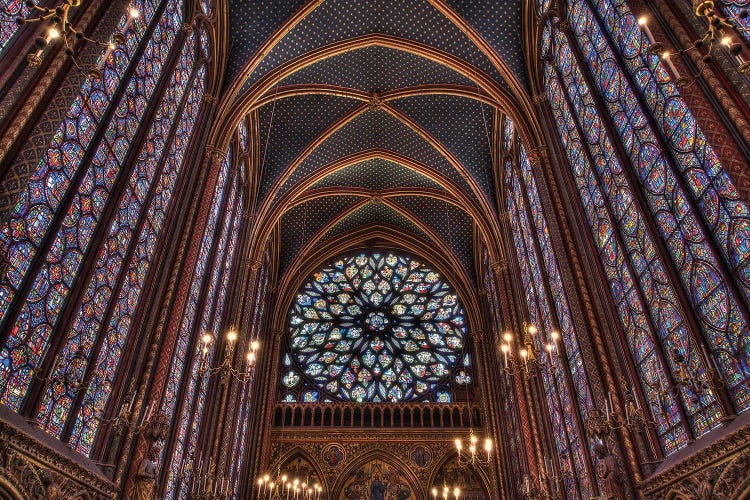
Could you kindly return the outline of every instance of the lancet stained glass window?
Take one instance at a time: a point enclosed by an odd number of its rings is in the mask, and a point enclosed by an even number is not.
[[[306,381],[328,399],[363,402],[424,400],[449,401],[451,383],[462,385],[471,383],[469,358],[465,353],[467,330],[464,310],[457,295],[441,275],[415,258],[389,251],[374,251],[340,258],[321,268],[304,283],[291,306],[288,317],[289,349],[281,382],[286,390],[294,390]],[[318,399],[311,394],[309,401]]]
[[[155,88],[165,60],[181,22],[181,11],[178,0],[171,0],[158,22],[142,56],[101,142],[98,146],[90,164],[81,166],[81,161],[117,87],[144,30],[140,22],[137,36],[129,37],[127,45],[117,49],[104,69],[102,81],[89,79],[58,130],[47,153],[35,172],[0,237],[10,259],[10,270],[0,283],[1,313],[3,322],[13,321],[12,334],[0,354],[4,367],[9,366],[5,387],[0,387],[0,401],[14,409],[18,409],[30,380],[30,372],[39,362],[80,265],[122,166],[130,142],[136,133],[147,102]],[[17,289],[27,279],[33,279],[28,295],[12,317],[5,317]],[[64,213],[56,213],[68,189],[77,178],[80,184]],[[138,5],[146,21],[153,17],[157,7],[152,2],[146,1]],[[25,276],[34,257],[45,259],[35,276]],[[46,238],[54,240],[45,257],[35,255]],[[48,231],[56,217],[63,217],[57,234],[47,235]]]
[[[232,152],[231,147],[222,165],[213,199],[209,222],[213,223],[204,233],[203,246],[210,246],[213,238],[212,262],[204,271],[208,285],[201,312],[196,335],[212,334],[215,338],[219,329],[236,245],[239,234],[239,225],[242,218],[242,198],[238,199],[238,183],[236,177],[231,177],[230,170]],[[179,473],[194,456],[209,380],[200,376],[199,367],[200,346],[196,343],[191,366],[185,366],[185,374],[188,378],[184,386],[182,407],[178,422],[175,447],[170,462],[165,498],[186,498],[188,492],[186,488],[181,488]],[[213,359],[216,341],[212,341],[206,356],[207,361]],[[197,297],[200,291],[206,284],[197,279],[193,286]],[[221,230],[215,239],[214,235],[219,225]]]
[[[52,355],[56,358],[39,401],[29,402],[43,428],[84,454],[90,453],[130,335],[136,308],[186,161],[186,153],[205,91],[207,66],[197,64],[197,33],[178,37],[182,23],[183,1],[138,0],[131,4],[142,12],[124,46],[118,47],[104,65],[102,80],[88,79],[56,133],[49,148],[23,192],[7,226],[0,233],[10,260],[10,270],[0,283],[0,318],[11,333],[0,354],[3,372],[0,400],[17,411],[32,381],[30,370]],[[130,66],[132,74],[127,82],[120,79]],[[49,342],[57,328],[61,342]],[[71,293],[76,282],[83,293]],[[145,114],[151,103],[154,115]],[[89,258],[93,266],[81,266]],[[132,58],[142,48],[141,56]]]
[[[162,158],[173,121],[172,117],[187,89],[194,62],[194,45],[192,35],[184,47],[177,69],[171,76],[170,85],[155,118],[108,231],[108,236],[97,257],[97,265],[82,302],[78,307],[72,328],[58,357],[64,360],[59,366],[68,366],[74,356],[85,354],[88,359],[95,350],[104,354],[84,399],[84,411],[81,416],[86,423],[80,427],[88,432],[78,432],[74,445],[81,451],[86,451],[91,442],[93,431],[97,426],[94,417],[101,412],[109,394],[109,382],[113,377],[130,323],[129,317],[135,303],[160,231],[177,177],[183,164],[186,142],[192,131],[191,118],[183,112],[177,127],[170,153],[162,163]],[[57,418],[67,414],[74,394],[61,398],[53,405],[54,394],[69,392],[59,381],[48,387],[39,415],[50,433],[58,433]],[[189,95],[189,112],[194,111],[195,103],[199,101],[202,89],[194,89]],[[122,296],[128,296],[131,304],[119,302],[113,311],[110,302],[117,291]],[[117,327],[106,328],[106,339],[97,346],[102,325],[108,323]],[[137,218],[150,200],[148,215],[139,222]],[[127,257],[132,260],[128,266]]]
[[[555,27],[556,20],[548,20],[542,36],[542,54],[554,56],[545,60],[545,86],[579,191],[601,255],[646,395],[654,415],[664,450],[668,453],[687,443],[687,433],[678,429],[686,423],[697,437],[719,424],[724,414],[712,389],[695,395],[683,386],[676,392],[680,400],[672,400],[661,372],[665,364],[674,372],[680,369],[674,359],[684,355],[686,366],[695,377],[706,378],[709,368],[700,346],[704,338],[714,355],[735,404],[740,411],[748,407],[748,372],[741,367],[750,349],[740,332],[747,331],[747,246],[748,210],[680,95],[656,57],[647,52],[648,43],[625,3],[618,0],[569,1],[568,12],[571,30],[566,33]],[[694,331],[687,316],[694,313],[700,331]],[[682,422],[677,404],[681,404],[689,422]],[[665,356],[657,355],[656,343],[661,344]]]
[[[576,366],[571,372],[575,387],[568,383],[564,372],[565,366],[554,358],[557,354],[545,352],[545,344],[556,345],[550,334],[556,330],[553,321],[553,305],[549,299],[555,299],[558,307],[564,305],[559,314],[565,319],[564,312],[569,313],[564,293],[551,298],[545,289],[546,274],[553,268],[556,273],[558,267],[542,269],[542,260],[535,237],[536,231],[546,227],[546,223],[536,229],[532,228],[533,207],[528,207],[527,200],[539,203],[535,183],[523,186],[521,173],[525,174],[527,184],[533,179],[524,149],[520,146],[519,159],[508,158],[505,162],[505,180],[507,208],[511,216],[511,226],[526,297],[530,323],[537,327],[538,333],[533,337],[542,360],[547,360],[547,364],[542,370],[542,378],[551,419],[554,427],[559,430],[555,435],[558,454],[571,462],[566,465],[577,471],[577,482],[568,480],[564,483],[568,498],[586,498],[592,494],[591,474],[588,470],[584,454],[588,452],[586,442],[582,437],[584,433],[577,421],[575,407],[580,408],[583,416],[587,414],[592,404],[588,382],[582,366],[579,366],[580,352],[569,323],[564,324],[569,330],[563,333],[563,340],[569,350],[568,366]],[[544,247],[547,251],[544,261],[548,266],[554,257],[550,248],[539,245],[540,250]],[[550,281],[560,281],[560,276],[556,275]]]

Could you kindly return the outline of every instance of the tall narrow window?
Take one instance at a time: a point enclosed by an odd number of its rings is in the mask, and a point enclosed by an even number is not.
[[[187,309],[189,316],[183,316],[173,367],[178,373],[184,361],[180,356],[181,349],[189,349],[189,338],[198,338],[207,333],[215,338],[205,356],[200,350],[199,344],[193,340],[194,349],[192,356],[186,359],[190,363],[182,366],[182,374],[169,381],[172,387],[177,387],[179,377],[184,379],[179,382],[182,395],[179,407],[178,425],[167,478],[165,498],[185,498],[188,493],[187,488],[181,486],[183,479],[182,475],[188,463],[193,461],[202,418],[208,381],[199,371],[201,355],[208,361],[214,357],[214,348],[223,316],[225,299],[241,220],[242,201],[237,180],[229,174],[233,154],[230,148],[219,173],[208,221],[204,232],[200,251],[196,266]],[[175,412],[177,402],[173,400],[168,408],[170,412]]]
[[[671,389],[675,376],[665,378],[661,372],[667,366],[674,374],[686,367],[694,377],[706,378],[712,361],[701,354],[704,340],[712,352],[739,412],[749,406],[748,372],[743,368],[750,346],[740,333],[747,330],[747,244],[748,212],[702,132],[656,58],[641,48],[647,45],[624,2],[601,0],[569,3],[567,10],[571,27],[570,35],[556,28],[557,20],[549,16],[542,37],[545,86],[578,190],[600,254],[646,398],[654,415],[665,453],[686,445],[691,434],[698,437],[720,423],[725,414],[712,387],[696,393],[684,385]]]
[[[594,494],[588,447],[583,424],[593,405],[590,388],[570,315],[570,311],[540,202],[535,179],[524,148],[519,145],[511,148],[505,161],[505,184],[507,208],[510,214],[514,240],[526,296],[530,322],[537,330],[534,340],[546,364],[542,369],[542,376],[553,426],[558,453],[568,470],[575,470],[577,481],[566,480],[565,485],[568,498],[587,498]],[[562,363],[558,351],[544,351],[545,344],[556,345],[551,332],[557,332],[561,335],[568,363]],[[506,148],[514,143],[511,122],[506,120],[504,130]]]
[[[38,402],[28,402],[44,429],[84,453],[90,453],[127,344],[136,341],[130,332],[139,326],[134,317],[158,243],[186,165],[186,154],[205,92],[206,67],[198,62],[198,36],[190,33],[178,38],[182,21],[182,1],[168,0],[160,4],[147,0],[134,3],[143,13],[125,47],[118,48],[105,68],[102,81],[87,80],[62,125],[2,233],[2,241],[11,256],[11,271],[0,286],[3,328],[11,333],[0,355],[8,375],[0,389],[0,400],[18,411],[34,378],[30,374],[46,360],[51,367]],[[131,71],[128,81],[119,81],[127,71]],[[138,51],[142,51],[137,60],[131,60]]]
[[[179,109],[189,83],[194,61],[194,41],[191,35],[184,47],[177,69],[172,75],[169,88],[158,111],[126,188],[120,200],[116,214],[109,227],[107,239],[99,251],[96,267],[83,299],[77,309],[73,324],[60,355],[58,372],[52,376],[63,376],[62,367],[69,366],[73,357],[83,355],[88,359],[98,359],[82,405],[84,410],[76,423],[76,437],[73,444],[83,451],[89,448],[99,414],[103,411],[129,328],[134,305],[137,301],[172,195],[183,161],[187,139],[191,135],[194,116],[187,113],[196,112],[203,92],[202,85],[198,81],[187,97],[188,101],[179,121],[173,125],[171,115]],[[74,396],[53,403],[54,394],[67,392],[64,383],[50,384],[39,413],[39,418],[47,421],[46,426],[51,434],[60,430],[52,423],[58,418],[67,414]],[[171,133],[173,142],[168,155],[164,156]]]
[[[170,48],[181,19],[176,0],[169,2],[169,7],[157,22],[161,36],[144,40],[145,50],[100,144],[96,145],[92,142],[134,52],[157,10],[157,5],[147,0],[137,5],[143,13],[143,22],[135,22],[136,35],[128,38],[127,45],[119,47],[105,66],[102,80],[87,80],[56,134],[47,153],[29,182],[7,225],[0,230],[0,242],[7,252],[10,264],[7,274],[0,281],[0,322],[10,334],[0,354],[0,361],[6,373],[0,388],[0,401],[14,409],[19,408],[31,378],[30,371],[36,368],[47,348],[48,339],[72,284],[123,162],[130,141],[136,132],[148,99],[153,91],[166,54]],[[27,292],[24,296],[15,296],[21,287]],[[30,266],[36,262],[38,269],[29,274]],[[93,155],[88,160],[84,157],[87,151]]]

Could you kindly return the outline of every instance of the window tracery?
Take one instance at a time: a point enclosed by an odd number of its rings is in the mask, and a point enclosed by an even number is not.
[[[289,345],[282,364],[281,384],[284,390],[283,401],[316,402],[320,400],[337,400],[363,402],[404,401],[416,400],[451,402],[451,385],[469,386],[472,382],[470,357],[465,351],[467,330],[464,310],[456,294],[441,275],[414,258],[389,251],[374,251],[341,258],[323,267],[304,283],[295,299],[288,316]]]
[[[647,52],[648,43],[623,0],[595,0],[569,3],[566,10],[571,29],[563,32],[553,14],[546,19],[541,41],[545,85],[560,137],[600,255],[647,401],[651,407],[664,451],[669,453],[687,444],[690,437],[704,434],[721,422],[725,414],[712,385],[697,393],[682,385],[673,390],[680,356],[694,377],[707,380],[714,361],[727,379],[727,387],[738,411],[748,408],[748,373],[740,367],[748,348],[740,333],[747,330],[746,250],[748,210],[658,58]],[[713,360],[701,355],[704,339],[713,355]]]

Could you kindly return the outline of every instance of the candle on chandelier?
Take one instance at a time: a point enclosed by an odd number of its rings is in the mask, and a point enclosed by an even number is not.
[[[132,7],[128,9],[128,17],[122,31],[123,31],[123,33],[127,32],[127,31],[136,19],[140,17],[140,12],[136,9]]]
[[[673,62],[671,58],[671,54],[667,52],[661,53],[661,58],[665,63],[674,76],[675,80],[679,79],[681,76],[679,72]]]
[[[648,25],[648,20],[644,15],[638,19],[638,23],[642,28],[650,44],[654,45],[655,40],[651,31]]]

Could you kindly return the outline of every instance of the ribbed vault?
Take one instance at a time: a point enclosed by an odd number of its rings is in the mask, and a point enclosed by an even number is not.
[[[521,2],[462,2],[389,0],[280,2],[272,9],[230,0],[230,47],[225,84],[226,92],[219,107],[223,125],[212,141],[217,145],[228,142],[239,121],[248,119],[257,153],[248,167],[255,186],[254,225],[250,254],[259,254],[272,234],[279,235],[280,274],[296,273],[317,246],[341,240],[342,235],[376,227],[398,242],[400,236],[412,235],[445,257],[465,283],[476,283],[474,264],[476,234],[480,234],[497,257],[498,206],[493,147],[499,111],[513,116],[521,133],[534,142],[539,132],[528,120],[530,106],[523,63]]]

